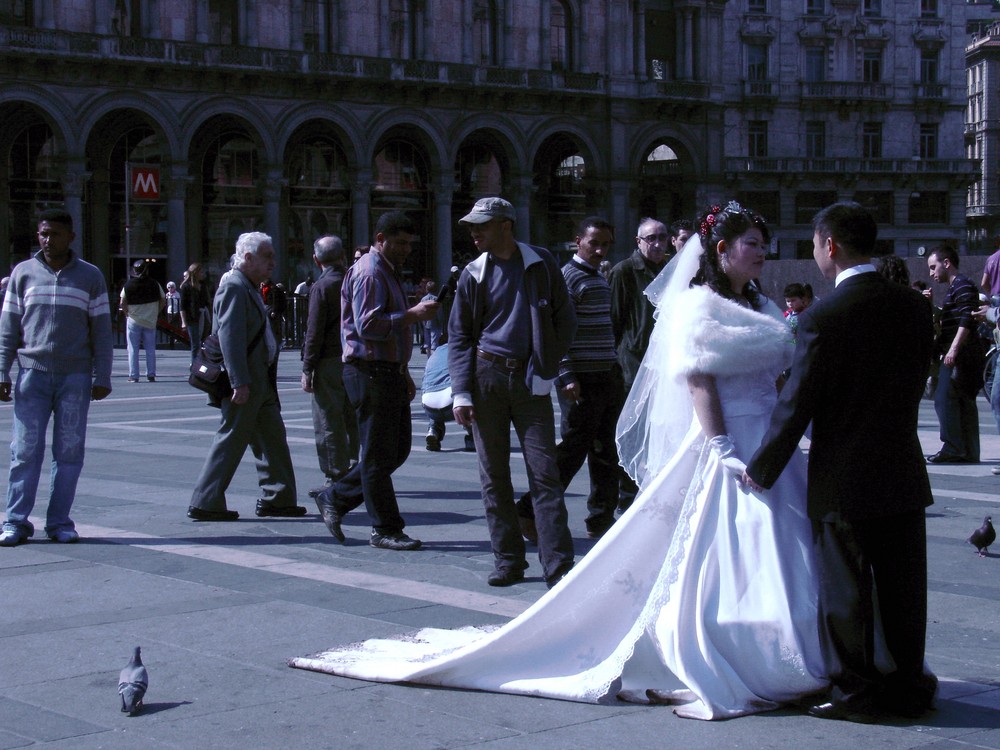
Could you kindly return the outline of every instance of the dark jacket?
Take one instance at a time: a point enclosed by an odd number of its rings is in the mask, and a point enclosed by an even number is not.
[[[857,520],[917,511],[933,503],[925,463],[917,433],[919,405],[925,386],[934,337],[931,309],[920,294],[870,271],[844,280],[833,292],[800,314],[796,348],[789,381],[782,391],[762,445],[748,464],[747,473],[762,486],[771,487],[783,470],[809,423],[813,424],[808,464],[808,516],[815,520]]]
[[[532,328],[531,334],[532,352],[527,366],[526,385],[534,395],[548,395],[551,391],[552,383],[558,374],[560,360],[568,350],[576,331],[575,311],[569,299],[564,278],[554,258],[548,251],[518,242],[518,246],[525,266],[523,282],[531,314]],[[450,348],[448,361],[453,393],[469,396],[474,392],[476,353],[484,315],[490,303],[484,284],[488,253],[484,253],[466,266],[459,279],[448,326]]]
[[[186,281],[180,285],[179,291],[181,296],[180,309],[188,320],[194,320],[202,309],[207,309],[209,305],[209,299],[207,289],[203,281],[201,287],[196,289],[190,281]]]
[[[310,288],[308,298],[308,310],[307,325],[303,350],[303,372],[310,373],[315,369],[320,360],[333,357],[340,358],[343,351],[341,336],[341,291],[344,278],[344,270],[336,267],[329,267],[324,269],[318,280]]]
[[[644,295],[644,291],[657,274],[650,268],[641,252],[637,248],[630,257],[615,265],[609,276],[609,284],[611,288],[611,316],[616,348],[627,388],[631,386],[648,345],[654,324],[654,307]]]

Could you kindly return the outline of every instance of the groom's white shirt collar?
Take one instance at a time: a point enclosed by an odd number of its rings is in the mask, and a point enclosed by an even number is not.
[[[868,263],[864,264],[861,264],[844,270],[837,275],[835,281],[835,287],[840,285],[844,280],[863,273],[875,272],[876,270],[873,264]]]

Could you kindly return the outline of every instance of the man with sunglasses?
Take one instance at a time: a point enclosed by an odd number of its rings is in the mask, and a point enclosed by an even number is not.
[[[611,316],[616,349],[624,380],[624,392],[628,394],[648,345],[654,323],[653,306],[644,295],[644,291],[662,269],[673,250],[670,232],[665,224],[648,216],[640,221],[636,238],[637,247],[631,256],[615,265],[609,276],[611,292]],[[622,470],[620,478],[618,509],[621,513],[630,506],[638,490],[634,483]]]

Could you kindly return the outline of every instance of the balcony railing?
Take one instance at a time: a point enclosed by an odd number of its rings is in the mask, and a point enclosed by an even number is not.
[[[885,83],[832,81],[812,82],[802,81],[801,86],[801,97],[811,99],[823,99],[836,102],[871,101],[889,100],[889,86]]]
[[[980,167],[978,160],[964,159],[871,159],[849,158],[756,157],[726,157],[724,170],[729,173],[786,174],[911,174],[959,176],[971,178],[979,174]]]
[[[945,100],[948,96],[948,88],[946,84],[942,83],[917,83],[915,86],[915,97],[917,101],[938,100]]]
[[[189,67],[211,67],[217,69],[253,69],[261,71],[324,75],[333,77],[403,81],[425,81],[443,84],[583,92],[601,94],[607,92],[607,79],[598,73],[501,68],[422,60],[404,60],[262,48],[219,45],[30,29],[0,25],[0,50],[38,57],[50,56],[148,62]],[[671,82],[662,84],[667,94],[701,96],[707,92],[707,84]]]

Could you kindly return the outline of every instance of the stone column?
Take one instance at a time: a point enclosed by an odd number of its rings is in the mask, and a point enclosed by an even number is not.
[[[371,189],[372,174],[370,170],[360,170],[352,187],[352,237],[355,245],[371,245],[375,238],[370,233],[369,219],[370,211]],[[353,248],[349,254],[353,258]]]
[[[195,2],[195,39],[196,43],[207,44],[210,38],[209,33],[209,23],[208,2]]]
[[[65,172],[62,177],[62,185],[65,208],[72,217],[76,238],[73,244],[73,249],[83,257],[82,249],[85,244],[86,227],[84,226],[82,200],[87,181],[91,175],[84,170],[85,160],[81,158],[67,160]],[[99,240],[92,245],[95,249],[101,246]]]
[[[687,8],[682,10],[682,24],[683,32],[681,40],[679,40],[679,54],[681,65],[681,72],[680,79],[689,81],[693,79],[693,46],[696,42],[694,34],[693,11]]]
[[[635,10],[633,32],[632,37],[635,43],[633,59],[634,71],[634,76],[640,80],[646,80],[649,76],[649,72],[647,68],[645,42],[645,4],[637,1]]]
[[[544,70],[551,70],[552,65],[551,54],[551,44],[549,31],[551,23],[551,6],[549,2],[544,1],[540,3],[541,8],[541,12],[539,36],[539,53],[538,68]]]
[[[120,249],[109,247],[110,227],[110,183],[108,170],[104,168],[100,168],[93,173],[90,183],[89,201],[90,207],[90,225],[89,230],[93,239],[91,244],[93,251],[90,261],[99,267],[108,277],[109,283],[114,283],[112,276],[111,259]]]
[[[162,36],[162,24],[160,16],[159,0],[146,0],[145,7],[143,11],[142,27],[147,37],[151,39],[160,39]]]
[[[269,165],[265,172],[266,176],[261,186],[261,191],[264,204],[264,232],[271,236],[279,258],[279,263],[275,272],[280,280],[284,278],[288,260],[281,223],[281,207],[280,203],[283,189],[288,184],[288,180],[284,178],[283,170],[280,165]]]
[[[10,216],[10,211],[4,210],[0,212],[0,274],[7,275],[9,269],[11,264],[10,249],[12,239],[11,235]],[[6,164],[0,168],[0,195],[9,196],[9,182],[6,169]]]
[[[510,201],[515,206],[516,220],[514,228],[515,239],[522,242],[530,243],[531,213],[532,177],[531,173],[512,175],[510,182]]]
[[[625,258],[631,253],[635,245],[633,239],[634,234],[632,225],[637,224],[637,220],[630,216],[630,193],[633,182],[627,179],[612,179],[608,181],[609,188],[610,222],[616,227],[613,251],[615,258]]]
[[[449,276],[452,263],[452,202],[455,188],[454,179],[451,174],[441,174],[434,179],[434,208],[436,247],[433,268],[433,277],[440,283]]]
[[[166,183],[167,215],[167,279],[181,279],[190,262],[187,249],[186,200],[189,186],[193,181],[188,172],[188,164],[180,163],[171,166]]]

